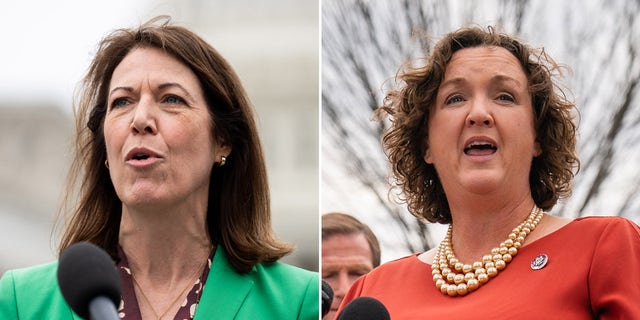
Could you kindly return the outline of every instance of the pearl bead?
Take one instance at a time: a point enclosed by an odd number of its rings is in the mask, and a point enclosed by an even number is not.
[[[493,256],[492,259],[495,263],[496,262],[502,259],[502,255],[501,254],[497,254]]]
[[[463,265],[463,263],[459,262],[457,262],[456,264],[455,262],[454,269],[457,271],[462,271]]]
[[[513,256],[514,256],[518,253],[518,249],[514,248],[516,247],[511,247],[510,249],[509,247],[509,251],[508,249],[510,255]]]
[[[434,274],[433,276],[433,280],[435,281],[443,279],[443,276],[440,274]]]
[[[496,264],[496,268],[500,271],[506,268],[506,262],[503,260],[499,260],[494,264]]]
[[[456,274],[454,277],[454,282],[455,284],[459,284],[463,282],[464,280],[464,275],[460,274]]]
[[[447,294],[448,290],[448,284],[445,283],[440,286],[440,290],[442,292],[440,293]]]
[[[464,264],[462,268],[462,272],[464,273],[468,273],[472,271],[473,270],[472,266],[468,264]]]
[[[474,270],[476,270],[483,267],[483,263],[478,261],[474,262],[472,266]]]
[[[478,289],[479,285],[479,281],[476,279],[472,279],[467,282],[468,289],[471,291],[475,291],[474,290]]]
[[[442,285],[446,284],[446,281],[442,279],[438,279],[436,282],[436,286],[439,288],[443,286]]]
[[[486,269],[484,268],[479,268],[475,270],[475,275],[477,276],[481,274],[485,274],[486,273]]]
[[[512,256],[508,253],[504,254],[503,254],[502,258],[506,263],[511,262],[512,258]]]
[[[490,255],[484,255],[482,259],[482,262],[485,264],[492,261],[492,256]]]
[[[447,294],[452,297],[456,296],[457,294],[457,286],[455,285],[448,285],[447,288]]]
[[[485,263],[485,267],[488,271],[489,268],[491,268],[495,267],[495,263],[493,261]]]
[[[463,283],[459,283],[457,287],[457,294],[460,295],[466,295],[468,293],[467,286],[467,285]]]
[[[494,267],[490,267],[492,268],[487,268],[487,273],[489,277],[494,277],[498,274],[498,270]]]
[[[465,282],[467,282],[471,280],[471,279],[475,279],[475,274],[471,272],[469,272],[465,274],[464,277]]]
[[[516,239],[515,234],[512,235],[514,235],[514,239],[508,238],[510,239],[505,240],[504,244],[505,244],[506,247],[510,247],[513,246],[514,241],[515,237]]]
[[[499,248],[494,248],[491,250],[491,254],[494,255],[498,254],[499,252]]]
[[[488,275],[486,273],[482,273],[477,276],[479,282],[483,284],[486,283],[489,279]]]
[[[450,273],[446,275],[446,278],[447,282],[451,283],[454,282],[455,276],[455,274],[454,273]]]

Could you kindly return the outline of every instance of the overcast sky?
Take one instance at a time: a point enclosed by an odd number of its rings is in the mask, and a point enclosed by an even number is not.
[[[101,37],[117,27],[132,26],[144,21],[149,17],[149,1],[144,0],[138,1],[118,0],[98,1],[65,0],[57,1],[31,0],[33,1],[7,1],[0,5],[0,36],[2,43],[0,54],[0,106],[33,102],[54,105],[69,111],[74,88],[82,77]]]

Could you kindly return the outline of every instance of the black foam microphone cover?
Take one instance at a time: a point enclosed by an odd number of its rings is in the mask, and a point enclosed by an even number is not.
[[[347,304],[338,316],[337,320],[390,320],[390,316],[385,306],[379,300],[369,297],[363,296],[353,300]]]
[[[324,317],[330,310],[331,305],[333,301],[334,295],[333,289],[331,287],[326,281],[322,280],[321,285],[322,294],[321,298],[322,302],[322,316]]]
[[[105,297],[112,301],[115,307],[119,306],[121,297],[121,287],[120,278],[115,263],[107,253],[96,245],[86,242],[79,242],[70,246],[63,251],[60,257],[57,272],[58,283],[63,296],[68,304],[76,314],[86,319],[90,318],[89,304],[96,298],[101,297]]]

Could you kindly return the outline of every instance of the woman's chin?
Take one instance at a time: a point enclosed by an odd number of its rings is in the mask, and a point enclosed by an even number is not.
[[[157,206],[158,204],[167,202],[167,196],[163,196],[158,189],[142,189],[138,189],[133,192],[127,192],[129,193],[120,197],[124,205],[131,208],[142,208],[150,206]]]
[[[465,190],[471,193],[476,194],[489,194],[503,187],[504,181],[499,175],[486,172],[475,174],[465,177],[461,182],[461,184]]]

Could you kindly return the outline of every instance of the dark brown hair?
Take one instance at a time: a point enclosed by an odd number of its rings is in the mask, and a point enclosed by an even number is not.
[[[240,272],[249,272],[256,263],[275,261],[292,251],[292,245],[277,241],[271,228],[270,199],[265,166],[261,144],[258,136],[252,106],[235,72],[222,56],[202,39],[192,32],[182,27],[170,25],[168,17],[157,17],[137,28],[116,30],[101,41],[97,53],[90,66],[74,109],[76,120],[75,155],[68,180],[66,204],[61,211],[70,210],[71,216],[66,225],[60,246],[60,252],[73,243],[81,241],[89,241],[101,247],[116,258],[122,205],[116,193],[105,164],[106,154],[103,126],[107,104],[108,87],[114,70],[129,52],[136,48],[158,48],[179,60],[192,70],[200,82],[213,123],[211,135],[232,149],[224,167],[214,166],[211,172],[209,194],[207,218],[208,233],[213,243],[223,246],[232,265]],[[76,191],[79,204],[72,208],[69,204],[75,200]]]
[[[381,253],[378,239],[368,226],[352,216],[344,213],[333,212],[322,215],[322,240],[325,240],[332,236],[337,234],[346,235],[362,233],[365,237],[369,245],[372,256],[372,263],[374,268],[380,265],[381,259]]]
[[[432,222],[447,223],[452,221],[446,195],[433,165],[423,161],[428,131],[428,118],[430,107],[434,105],[438,90],[452,56],[457,51],[466,48],[485,46],[496,46],[506,49],[519,61],[528,80],[528,87],[532,101],[536,139],[542,148],[542,154],[534,158],[529,175],[531,193],[536,204],[546,210],[550,210],[559,199],[570,195],[575,170],[579,170],[579,161],[576,154],[576,129],[571,111],[576,107],[567,98],[562,90],[554,81],[554,77],[561,74],[558,64],[541,49],[535,49],[508,35],[496,32],[491,26],[487,30],[476,27],[460,29],[448,34],[435,45],[431,54],[427,57],[425,65],[418,67],[407,66],[401,70],[396,78],[400,84],[400,88],[388,92],[383,104],[376,112],[378,120],[390,116],[391,125],[383,137],[383,146],[392,166],[394,189],[400,189],[403,194],[399,201],[407,203],[409,211],[416,217]]]

